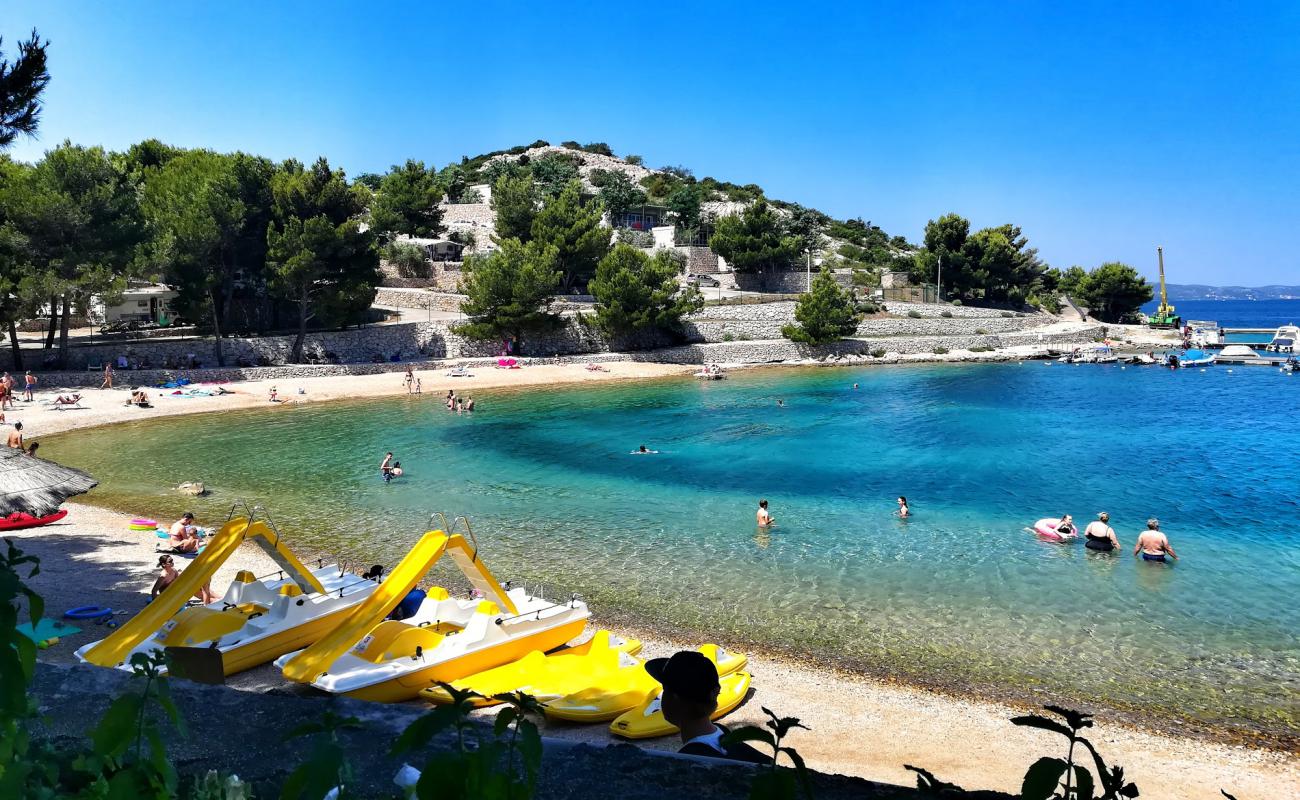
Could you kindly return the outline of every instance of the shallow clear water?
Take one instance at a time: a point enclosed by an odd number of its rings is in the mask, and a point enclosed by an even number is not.
[[[478,394],[482,410],[471,416],[449,414],[431,396],[173,418],[49,438],[41,454],[88,469],[102,481],[96,500],[138,513],[177,512],[186,504],[163,487],[200,478],[218,493],[193,505],[210,518],[222,517],[233,497],[269,504],[282,530],[301,546],[391,563],[419,536],[431,511],[471,515],[488,564],[501,576],[584,593],[600,618],[602,607],[724,641],[750,641],[909,678],[1002,690],[1045,689],[1082,700],[1290,736],[1300,731],[1300,538],[1297,532],[1300,380],[1263,368],[1179,370],[1030,364],[753,371],[714,384],[684,380]],[[1083,524],[1104,509],[1128,549],[1148,515],[1158,515],[1183,561],[1167,567],[1040,541],[1026,530],[1037,518],[1071,513]],[[386,450],[394,451],[408,474],[386,486],[376,475]],[[765,534],[754,527],[755,502],[767,496],[779,526]],[[898,493],[909,496],[915,517],[902,521],[892,514]],[[662,452],[651,457],[628,454],[642,442]]]

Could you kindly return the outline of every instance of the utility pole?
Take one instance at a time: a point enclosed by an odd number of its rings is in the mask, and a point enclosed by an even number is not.
[[[936,287],[936,295],[938,302],[942,302],[942,286],[941,282],[942,266],[942,253],[939,253],[938,258],[937,284]]]
[[[807,252],[807,283],[806,292],[811,292],[811,248],[809,248]]]

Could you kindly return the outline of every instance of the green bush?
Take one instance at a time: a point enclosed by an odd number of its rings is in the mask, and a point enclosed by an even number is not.
[[[625,156],[624,160],[627,164],[640,166],[643,165],[643,157],[635,154],[630,154]]]
[[[432,266],[428,261],[424,250],[415,245],[400,242],[391,244],[382,250],[382,258],[396,268],[398,275],[404,278],[417,278],[426,279],[432,277]]]
[[[736,340],[736,336],[729,332],[722,334],[721,340],[724,342],[733,342]]]
[[[988,333],[987,329],[982,328],[978,328],[974,331],[976,335],[987,335]]]
[[[941,355],[949,353],[949,348],[941,345],[937,346],[933,349],[934,354]]]
[[[1016,315],[1012,312],[1003,311],[1005,312],[1001,312],[1001,318],[1012,318]]]
[[[994,350],[994,348],[986,345],[977,345],[969,348],[970,352],[982,353],[983,352],[990,352]]]
[[[909,310],[906,315],[910,318],[917,319],[922,318],[922,314],[916,310]]]
[[[949,319],[953,318],[953,314],[949,311],[945,310],[940,313],[940,317]]]
[[[654,243],[654,235],[649,231],[637,230],[629,228],[619,228],[616,234],[616,242],[623,243],[642,249],[652,247]]]
[[[880,358],[884,356],[887,352],[882,348],[877,348],[870,351],[870,355],[875,358]]]
[[[956,306],[961,306],[963,302],[959,299],[953,299],[950,303],[951,305]]]

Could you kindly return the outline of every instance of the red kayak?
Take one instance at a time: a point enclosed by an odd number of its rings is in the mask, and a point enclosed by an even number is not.
[[[68,513],[67,509],[62,509],[51,514],[41,517],[37,517],[21,512],[16,512],[0,519],[0,531],[23,529],[42,526],[59,520],[65,517]]]

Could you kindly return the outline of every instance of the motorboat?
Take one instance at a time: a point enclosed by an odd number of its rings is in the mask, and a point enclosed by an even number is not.
[[[331,693],[380,702],[398,702],[415,698],[421,690],[440,682],[451,682],[522,658],[532,651],[549,652],[580,635],[590,615],[587,605],[575,595],[555,601],[498,583],[478,557],[478,550],[461,535],[435,530],[427,532],[384,582],[324,637],[305,649],[282,657],[275,662],[287,679]],[[420,598],[414,611],[400,620],[388,618],[444,554],[449,554],[474,589],[468,598],[454,598],[444,588],[432,587]]]
[[[223,675],[230,675],[262,664],[311,644],[338,625],[346,613],[364,601],[380,585],[375,580],[350,573],[335,565],[319,564],[315,570],[308,569],[284,546],[277,531],[265,521],[251,520],[251,516],[230,518],[180,576],[137,614],[105,638],[79,648],[75,655],[84,663],[132,671],[131,658],[138,653],[148,654],[172,647],[199,648],[219,652]],[[187,607],[187,603],[245,541],[259,544],[282,570],[260,579],[247,570],[240,570],[219,601]]]
[[[1167,362],[1171,367],[1186,368],[1210,366],[1215,363],[1215,354],[1210,352],[1194,348],[1189,348],[1178,354],[1170,354],[1167,358]]]
[[[1264,357],[1247,345],[1228,345],[1219,352],[1215,359],[1216,363],[1244,364],[1257,363],[1274,363],[1273,361]]]
[[[1295,325],[1285,325],[1278,328],[1269,344],[1264,347],[1267,352],[1287,353],[1295,353],[1297,344],[1300,340],[1300,328]]]
[[[1113,349],[1108,344],[1098,344],[1085,348],[1077,348],[1071,353],[1057,360],[1063,363],[1091,363],[1102,364],[1117,363],[1120,359]]]

